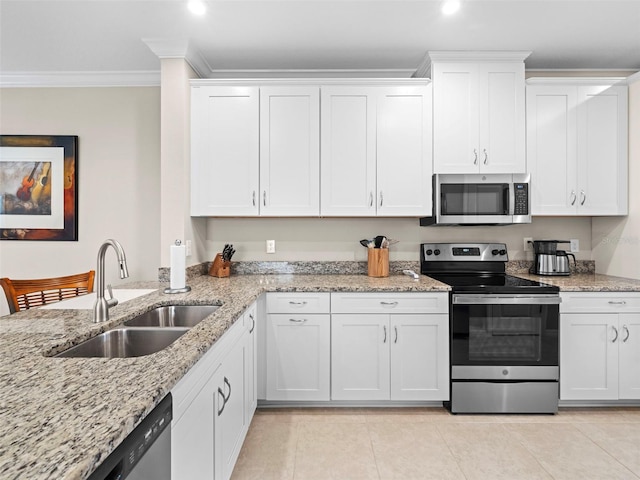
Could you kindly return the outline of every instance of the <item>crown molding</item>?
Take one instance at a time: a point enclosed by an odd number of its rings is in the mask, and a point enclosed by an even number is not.
[[[525,80],[527,85],[564,85],[568,84],[573,85],[600,85],[598,86],[607,85],[624,85],[628,83],[628,79],[625,77],[570,77],[566,76],[564,77],[531,77]]]
[[[415,69],[405,68],[403,69],[221,69],[211,70],[210,74],[202,77],[212,79],[249,79],[272,78],[298,78],[302,79],[317,78],[410,78]]]
[[[160,71],[154,71],[86,71],[84,72],[28,72],[0,73],[0,87],[4,88],[43,87],[105,87],[160,86]]]
[[[159,38],[143,38],[142,40],[159,59],[176,58],[183,58],[200,77],[207,77],[212,70],[208,63],[201,54],[198,49],[193,46],[186,38],[175,38],[171,39]]]
[[[508,62],[523,61],[531,55],[532,51],[428,51],[427,56],[431,62],[437,61],[440,62],[473,62],[480,61],[503,62]]]
[[[359,77],[339,78],[335,77],[297,78],[293,77],[281,78],[274,77],[270,78],[261,77],[263,78],[235,78],[223,79],[219,78],[199,79],[190,79],[190,85],[194,87],[209,86],[240,86],[291,85],[318,86],[339,85],[358,85],[381,86],[387,85],[402,86],[413,86],[428,85],[431,83],[430,79],[418,78],[367,78]]]
[[[632,75],[627,78],[627,82],[629,85],[634,84],[638,82],[640,82],[640,71]]]

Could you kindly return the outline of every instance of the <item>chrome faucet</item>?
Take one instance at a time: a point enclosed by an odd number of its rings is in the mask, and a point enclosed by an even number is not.
[[[103,242],[99,249],[97,257],[97,282],[96,293],[97,297],[94,306],[93,322],[95,323],[107,321],[109,318],[109,308],[118,304],[118,300],[113,297],[113,293],[111,289],[111,284],[107,286],[111,298],[106,299],[104,294],[105,286],[105,255],[109,246],[112,246],[116,252],[120,268],[120,278],[123,279],[129,277],[125,254],[121,244],[117,241],[112,239],[108,239]]]

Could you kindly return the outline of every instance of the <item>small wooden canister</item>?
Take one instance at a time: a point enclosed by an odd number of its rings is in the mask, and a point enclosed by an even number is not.
[[[389,277],[389,248],[368,248],[368,276],[375,277]]]
[[[217,277],[230,277],[230,267],[231,261],[224,261],[221,254],[217,253],[211,266],[209,270],[209,275]]]

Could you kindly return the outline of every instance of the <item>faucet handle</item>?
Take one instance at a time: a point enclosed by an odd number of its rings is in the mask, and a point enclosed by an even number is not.
[[[107,303],[109,307],[117,306],[118,302],[118,301],[113,295],[112,285],[108,283],[107,288],[107,289],[109,293],[109,298],[107,299]]]

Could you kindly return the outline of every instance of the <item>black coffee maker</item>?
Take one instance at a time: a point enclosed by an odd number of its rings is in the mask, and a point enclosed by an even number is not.
[[[532,240],[535,256],[533,265],[529,272],[540,275],[566,276],[571,274],[569,259],[570,255],[573,259],[575,268],[576,260],[574,255],[563,250],[558,250],[556,245],[571,242],[567,240]]]

